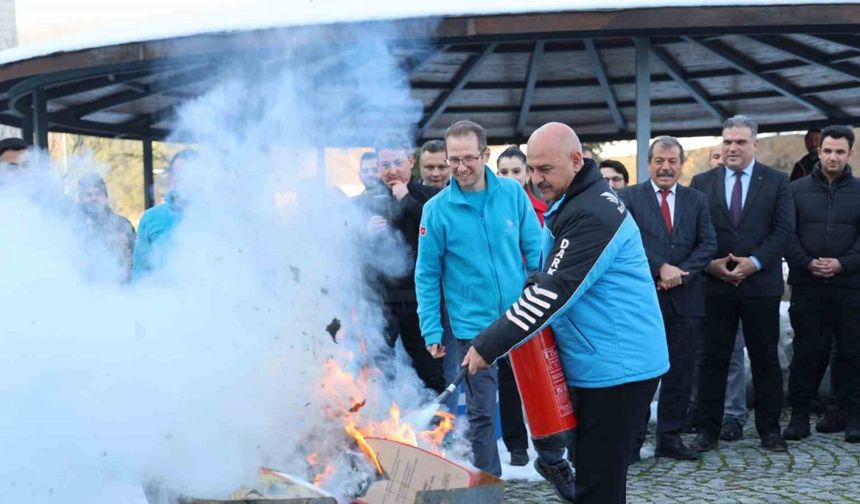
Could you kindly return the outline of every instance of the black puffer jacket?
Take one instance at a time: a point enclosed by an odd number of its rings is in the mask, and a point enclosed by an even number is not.
[[[860,182],[851,175],[851,167],[847,165],[841,178],[830,184],[817,163],[810,176],[799,179],[790,184],[796,211],[796,231],[786,257],[790,267],[789,284],[796,285],[831,284],[860,289]],[[820,257],[837,258],[843,266],[843,272],[829,279],[815,278],[808,268],[811,261]]]
[[[368,272],[369,280],[377,289],[385,302],[416,302],[414,274],[419,228],[424,203],[440,191],[434,187],[421,185],[412,181],[407,186],[409,194],[399,201],[395,199],[388,187],[380,185],[357,196],[352,200],[371,214],[381,216],[387,220],[395,232],[401,235],[405,249],[400,252],[405,254],[408,264],[406,269],[393,277],[385,271]],[[385,240],[371,239],[370,246],[375,248],[374,254],[397,255],[394,250],[385,250]]]

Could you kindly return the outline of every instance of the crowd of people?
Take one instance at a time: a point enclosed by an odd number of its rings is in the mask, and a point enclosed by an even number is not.
[[[651,401],[659,385],[654,456],[694,461],[723,441],[741,440],[747,413],[744,349],[748,354],[753,378],[755,429],[765,450],[786,452],[789,444],[812,435],[810,424],[824,370],[831,368],[832,391],[819,432],[844,432],[844,442],[860,443],[860,190],[848,161],[853,152],[854,133],[844,125],[809,131],[805,139],[808,152],[789,176],[756,160],[757,124],[740,114],[724,121],[721,144],[709,152],[710,169],[693,177],[689,187],[678,184],[685,168],[685,150],[676,137],[660,136],[652,140],[647,157],[649,178],[632,186],[626,166],[615,160],[596,162],[570,126],[548,122],[533,133],[525,150],[510,145],[496,157],[497,173],[488,166],[490,154],[485,129],[471,121],[454,122],[443,137],[416,148],[406,135],[386,134],[360,160],[359,177],[366,189],[352,201],[367,217],[361,235],[376,255],[397,253],[407,258],[407,268],[365,270],[366,281],[378,294],[385,317],[385,348],[380,367],[390,366],[399,339],[426,388],[440,393],[461,367],[467,367],[466,406],[473,463],[479,469],[500,477],[501,463],[495,431],[498,397],[503,439],[513,465],[529,464],[527,421],[507,353],[548,326],[554,332],[579,424],[571,446],[539,447],[534,467],[569,502],[625,502],[627,466],[637,462],[648,433]],[[125,282],[139,280],[163,264],[186,201],[177,189],[183,165],[196,155],[187,149],[175,155],[166,170],[169,189],[163,203],[145,211],[137,229],[109,208],[106,181],[93,173],[79,178],[76,205],[93,243],[112,254]],[[781,429],[784,389],[777,349],[780,338],[780,304],[784,294],[783,261],[788,262],[793,352],[787,389],[791,410],[789,424]],[[27,143],[14,137],[0,141],[0,171],[4,176],[27,170]],[[685,444],[683,433],[696,433],[694,441]]]
[[[369,230],[402,232],[414,264],[414,296],[408,305],[386,306],[401,319],[405,309],[419,320],[408,328],[393,324],[424,382],[434,390],[456,370],[443,366],[441,359],[455,353],[455,362],[474,372],[465,393],[474,463],[479,469],[500,476],[501,466],[494,431],[497,393],[504,442],[514,466],[529,463],[527,426],[507,352],[548,325],[554,329],[580,424],[575,442],[565,450],[538,450],[535,468],[570,502],[624,502],[627,466],[638,461],[650,420],[650,402],[659,383],[654,456],[695,461],[722,442],[741,440],[747,415],[745,352],[749,355],[754,395],[755,429],[764,450],[786,452],[791,442],[811,435],[810,424],[824,370],[831,367],[832,391],[824,418],[816,426],[820,432],[844,432],[844,442],[860,443],[860,338],[855,334],[860,310],[860,194],[848,162],[855,140],[850,127],[832,126],[806,134],[807,155],[797,163],[791,177],[756,160],[758,124],[739,114],[723,124],[722,143],[709,151],[709,170],[693,177],[689,188],[678,184],[686,160],[683,145],[671,135],[654,138],[647,153],[649,179],[632,186],[626,166],[614,159],[596,163],[570,127],[550,122],[533,133],[526,151],[508,146],[496,159],[497,173],[490,169],[486,134],[480,125],[465,120],[452,124],[443,139],[429,141],[418,150],[420,180],[409,173],[416,156],[408,139],[383,142],[362,159],[361,173],[366,192],[354,199],[374,213],[374,195],[384,195],[405,211],[371,218]],[[784,430],[780,424],[785,392],[778,354],[784,261],[788,264],[794,344],[787,393],[792,415]],[[682,439],[684,433],[696,433],[691,443]],[[375,177],[370,161],[377,156]],[[396,163],[403,169],[392,178]]]
[[[128,219],[114,212],[109,205],[109,192],[103,176],[93,172],[84,173],[79,176],[73,192],[76,200],[67,202],[64,196],[60,198],[60,204],[65,212],[67,207],[74,207],[77,212],[66,216],[80,226],[79,232],[87,246],[92,260],[86,262],[84,274],[90,280],[126,283],[143,277],[152,270],[154,263],[159,264],[164,260],[169,249],[170,236],[182,217],[182,201],[176,190],[176,180],[182,164],[195,154],[190,150],[182,150],[174,156],[166,169],[168,191],[165,196],[165,202],[145,211],[139,223],[137,232]],[[33,169],[29,154],[30,147],[22,138],[11,137],[0,140],[0,178],[30,175]]]

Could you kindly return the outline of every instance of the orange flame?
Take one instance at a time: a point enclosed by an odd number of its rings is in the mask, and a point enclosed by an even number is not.
[[[327,464],[322,472],[316,475],[313,482],[315,486],[321,486],[327,479],[333,475],[336,471],[335,467]]]
[[[328,413],[331,418],[340,418],[343,422],[345,431],[356,443],[362,452],[373,464],[380,475],[385,474],[377,455],[367,442],[366,438],[373,437],[388,439],[415,446],[421,446],[438,455],[444,456],[441,446],[446,435],[454,428],[454,414],[441,411],[436,414],[441,420],[434,429],[417,432],[413,425],[403,421],[399,405],[393,402],[389,410],[388,418],[376,421],[362,418],[363,406],[367,400],[368,384],[379,372],[376,368],[364,367],[355,375],[346,371],[333,359],[329,359],[326,364],[326,372],[321,384],[322,392],[327,399],[330,409]],[[313,482],[319,486],[335,473],[333,466],[326,465],[324,470],[316,474]],[[319,466],[319,455],[313,452],[307,459],[311,466]],[[353,356],[350,352],[347,356],[351,361]]]

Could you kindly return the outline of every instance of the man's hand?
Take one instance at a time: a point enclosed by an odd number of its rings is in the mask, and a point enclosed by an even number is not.
[[[400,181],[394,181],[390,186],[391,191],[393,196],[399,201],[409,194],[409,191],[407,185]]]
[[[474,347],[470,347],[464,359],[461,364],[461,367],[467,367],[470,375],[474,375],[478,370],[489,368],[490,366],[476,350]]]
[[[758,271],[757,270],[755,264],[749,257],[738,257],[730,253],[728,257],[730,261],[737,263],[735,267],[729,274],[730,278],[734,279],[739,283]]]
[[[728,270],[728,264],[730,260],[731,262],[730,256],[712,260],[705,269],[709,274],[735,286],[740,285],[740,280],[737,280],[730,276],[732,272]]]
[[[675,266],[665,263],[660,267],[659,274],[659,279],[657,285],[658,290],[667,290],[681,285],[684,277],[690,274]]]
[[[446,351],[445,347],[441,344],[431,344],[426,347],[428,351],[434,359],[438,359],[443,357],[446,355]]]
[[[380,234],[386,229],[388,225],[387,220],[382,217],[378,215],[373,215],[368,222],[367,227],[367,231],[370,236],[374,237]]]
[[[812,261],[809,266],[809,269],[815,277],[822,278],[830,278],[842,272],[843,270],[842,266],[839,260],[834,258],[817,258]]]

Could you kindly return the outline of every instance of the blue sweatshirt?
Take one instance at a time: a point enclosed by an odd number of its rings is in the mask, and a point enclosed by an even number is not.
[[[442,341],[440,282],[444,292],[446,306],[454,335],[459,339],[469,340],[494,321],[520,296],[528,273],[539,267],[541,243],[541,228],[530,202],[518,181],[498,178],[489,168],[485,167],[486,197],[481,213],[468,202],[455,180],[425,204],[420,227],[415,280],[421,331],[428,346]]]
[[[182,219],[182,211],[175,203],[173,193],[168,193],[165,198],[165,203],[153,207],[145,211],[138,225],[138,232],[134,248],[132,267],[132,280],[138,280],[163,263],[165,251],[169,246],[170,240],[173,230]]]

